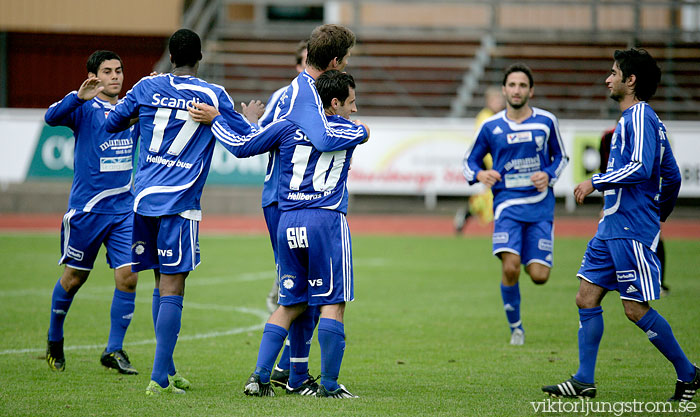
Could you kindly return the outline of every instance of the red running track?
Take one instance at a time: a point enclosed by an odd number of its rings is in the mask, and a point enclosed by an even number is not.
[[[443,236],[454,235],[452,218],[444,216],[394,215],[376,215],[352,214],[347,217],[352,235],[400,235]],[[266,225],[262,215],[205,215],[200,227],[202,234],[267,234]],[[28,231],[43,232],[59,232],[63,214],[0,214],[0,231],[24,232]],[[555,235],[565,237],[591,237],[596,233],[598,218],[560,217],[555,219]],[[700,239],[700,220],[672,218],[662,226],[664,238]],[[469,221],[463,235],[486,236],[491,235],[492,225],[482,225],[477,221]]]

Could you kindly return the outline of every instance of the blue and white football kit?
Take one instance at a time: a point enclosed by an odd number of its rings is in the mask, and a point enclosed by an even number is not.
[[[348,197],[346,188],[347,172],[354,147],[366,139],[366,134],[360,132],[354,138],[336,142],[336,147],[346,148],[327,152],[319,152],[301,130],[288,120],[282,119],[269,125],[262,131],[252,135],[230,149],[238,157],[249,156],[278,148],[280,153],[280,163],[277,200],[281,214],[277,236],[280,282],[280,305],[290,305],[307,302],[311,305],[334,304],[352,300],[352,271],[350,249],[350,238],[344,218],[347,211]],[[324,244],[310,244],[306,233],[317,228],[322,232],[338,232],[332,247],[324,239]],[[216,116],[211,127],[217,138],[225,138],[230,129],[222,116]],[[328,123],[335,129],[355,130],[355,124],[339,116],[328,116]],[[329,215],[335,219],[332,223],[320,217]],[[322,279],[309,283],[310,274]],[[296,227],[301,227],[299,236],[294,235]],[[301,213],[285,214],[290,211],[305,211]],[[314,268],[313,274],[307,269]],[[319,259],[325,260],[316,265]],[[323,271],[314,270],[321,267]]]
[[[199,264],[198,223],[201,219],[200,197],[209,171],[215,144],[212,128],[193,121],[187,110],[191,103],[202,102],[212,105],[225,117],[236,134],[221,143],[227,148],[230,141],[258,130],[235,110],[233,102],[223,88],[191,76],[176,76],[170,73],[143,78],[134,86],[109,114],[106,124],[106,131],[118,131],[134,117],[140,117],[141,137],[138,168],[134,180],[134,209],[135,213],[132,254],[135,271],[158,268],[164,274],[188,273]],[[181,323],[183,296],[162,296],[154,291],[153,302],[159,304],[153,310],[157,343],[151,380],[166,388],[169,384],[168,376],[176,373],[173,361],[173,353]]]
[[[673,209],[680,188],[681,176],[667,137],[666,128],[653,110],[646,102],[639,102],[624,111],[614,131],[606,172],[594,175],[591,180],[593,187],[604,193],[604,214],[595,237],[589,242],[577,277],[605,289],[618,291],[623,302],[645,303],[659,298],[660,278],[660,266],[654,250],[660,234],[660,221],[665,221]],[[680,384],[697,381],[696,368],[688,359],[675,338],[668,321],[651,307],[635,324],[647,335],[650,341],[674,366],[677,376],[676,393]],[[573,378],[581,383],[593,384],[595,379],[595,365],[604,327],[602,306],[598,305],[592,308],[579,308],[579,368]]]
[[[113,106],[108,102],[96,97],[87,101],[79,99],[75,90],[49,108],[45,115],[45,121],[52,126],[65,126],[73,130],[75,139],[74,158],[74,175],[67,211],[63,218],[61,233],[61,247],[62,253],[59,263],[78,270],[89,271],[93,268],[100,246],[104,244],[107,250],[107,262],[113,270],[131,265],[130,249],[133,214],[131,210],[133,199],[131,192],[131,182],[133,148],[138,138],[138,127],[134,126],[122,131],[109,134],[103,130],[107,114]],[[111,309],[111,325],[107,351],[111,353],[122,349],[124,337],[134,311],[135,293],[122,291],[115,288]],[[52,310],[48,338],[52,342],[63,340],[63,324],[74,295],[66,292],[59,279],[55,285],[52,297]]]
[[[519,255],[524,265],[535,262],[551,267],[553,242],[552,227],[555,200],[552,188],[568,162],[561,137],[556,116],[546,111],[533,107],[531,116],[519,124],[507,119],[505,109],[486,120],[478,131],[475,141],[465,156],[464,175],[470,185],[477,183],[477,173],[482,170],[482,158],[489,153],[493,156],[493,169],[501,173],[501,180],[492,187],[494,212],[493,254],[497,254],[506,251]],[[531,175],[539,170],[549,175],[549,187],[543,192],[538,192],[530,179]],[[522,232],[512,230],[521,227]]]
[[[113,106],[109,103],[98,98],[87,101],[79,99],[75,90],[50,107],[45,116],[46,123],[53,126],[67,126],[74,131],[75,140],[74,161],[74,175],[67,212],[64,216],[62,228],[62,254],[59,264],[64,263],[75,269],[91,270],[100,247],[103,242],[108,248],[108,263],[112,269],[130,265],[130,233],[132,196],[131,191],[131,180],[133,147],[138,138],[138,127],[133,126],[124,131],[108,134],[103,129],[106,115]]]
[[[477,183],[477,175],[483,168],[483,157],[491,153],[493,160],[493,169],[499,172],[501,179],[493,185],[494,229],[492,238],[493,254],[500,257],[503,251],[519,255],[522,265],[537,263],[552,268],[554,196],[552,189],[568,162],[556,117],[549,112],[533,107],[531,116],[519,123],[509,120],[504,110],[485,120],[477,133],[475,141],[467,152],[464,159],[464,175],[470,185]],[[519,335],[513,333],[517,328],[522,335],[523,328],[520,316],[520,299],[519,283],[508,287],[501,282],[501,293],[505,311],[513,337]],[[547,189],[541,192],[537,190],[530,179],[533,174],[540,171],[548,174],[549,182]],[[512,339],[511,344],[523,344],[518,339]]]
[[[673,209],[680,185],[680,173],[667,138],[666,128],[648,104],[641,102],[625,110],[615,129],[611,143],[611,149],[606,172],[594,175],[592,179],[593,188],[603,192],[605,204],[603,214],[595,237],[590,241],[578,274],[579,277],[609,290],[619,291],[621,298],[641,302],[658,299],[660,295],[660,267],[655,251],[660,234],[660,221],[664,221]]]
[[[179,216],[192,222],[181,222],[179,227],[169,230],[150,229],[134,230],[133,249],[134,271],[153,268],[152,263],[141,264],[157,255],[162,273],[178,273],[192,271],[199,263],[197,223],[201,220],[200,198],[209,170],[215,144],[215,140],[210,128],[193,121],[189,116],[187,110],[188,103],[203,102],[215,106],[227,120],[232,130],[242,135],[248,134],[258,129],[233,109],[233,101],[222,87],[207,83],[195,77],[165,74],[143,78],[135,85],[110,113],[105,127],[109,131],[119,130],[133,117],[139,117],[141,128],[141,141],[138,167],[134,181],[134,211],[137,215],[149,217]],[[163,237],[144,232],[148,231],[173,234],[175,236]],[[159,247],[158,243],[172,242],[168,247]],[[184,253],[194,253],[194,257],[180,256]]]
[[[353,299],[351,244],[345,216],[348,199],[346,185],[348,167],[354,147],[366,139],[366,129],[357,130],[352,122],[337,116],[329,116],[327,122],[332,128],[352,132],[341,140],[336,140],[329,152],[319,152],[296,124],[284,119],[273,122],[246,143],[242,143],[238,156],[246,152],[253,154],[279,148],[279,173],[277,201],[282,214],[279,221],[277,242],[280,280],[280,305],[307,303],[311,306],[342,303]],[[263,383],[268,383],[274,361],[287,335],[292,333],[291,342],[292,365],[287,387],[296,388],[308,377],[308,340],[313,332],[315,321],[315,309],[308,308],[292,324],[289,331],[271,323],[266,324],[261,343],[255,373]],[[322,347],[322,383],[330,389],[336,389],[344,342],[343,324],[332,319],[322,319],[319,328],[319,341]],[[217,117],[213,122],[213,130],[217,135],[228,130],[222,117]]]

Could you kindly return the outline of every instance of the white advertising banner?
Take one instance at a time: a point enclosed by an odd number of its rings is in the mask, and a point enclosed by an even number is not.
[[[469,187],[462,175],[462,159],[474,136],[473,119],[405,118],[369,118],[361,118],[371,129],[371,136],[368,142],[357,147],[353,159],[348,185],[350,193],[363,194],[391,194],[432,196],[473,194],[480,190],[480,185]],[[0,109],[0,145],[4,151],[0,155],[0,183],[14,183],[50,177],[69,179],[72,174],[72,132],[57,134],[46,126],[43,120],[44,109]],[[577,183],[584,180],[597,171],[599,164],[598,148],[603,131],[614,126],[615,120],[560,120],[560,130],[570,162],[554,189],[557,196],[569,196]],[[700,122],[667,122],[667,126],[674,153],[679,165],[683,179],[680,197],[700,197]],[[209,179],[209,183],[256,186],[261,183],[264,175],[266,156],[243,160],[239,160],[217,148]]]

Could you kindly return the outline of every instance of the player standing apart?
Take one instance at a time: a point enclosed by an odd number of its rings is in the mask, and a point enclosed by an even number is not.
[[[123,341],[134,312],[137,274],[132,272],[130,251],[133,198],[131,192],[131,180],[133,147],[138,138],[138,132],[133,126],[121,132],[107,134],[103,128],[107,113],[117,103],[124,79],[122,61],[115,52],[101,50],[93,53],[87,61],[88,78],[84,81],[77,92],[73,91],[48,109],[44,118],[50,126],[66,126],[73,130],[75,138],[74,175],[67,212],[63,218],[61,233],[61,257],[58,264],[65,264],[64,271],[53,289],[46,358],[51,370],[63,371],[65,367],[63,324],[74,297],[79,289],[87,280],[101,245],[107,248],[107,262],[114,270],[115,288],[110,311],[111,323],[108,342],[100,360],[104,366],[116,369],[123,374],[137,374],[123,348]]]
[[[557,118],[551,113],[527,104],[533,95],[534,87],[531,70],[525,64],[514,64],[507,68],[504,75],[502,91],[506,99],[506,109],[486,120],[478,131],[475,141],[464,157],[464,175],[470,185],[479,182],[491,188],[494,196],[494,211],[493,254],[499,257],[502,263],[501,293],[504,307],[511,332],[510,345],[524,345],[524,332],[520,315],[520,294],[518,282],[522,263],[535,285],[547,283],[552,265],[554,197],[552,187],[568,162],[559,130]],[[493,159],[493,168],[483,169],[482,160],[489,152]]]
[[[186,28],[174,32],[169,41],[170,58],[174,66],[172,73],[146,77],[139,81],[109,114],[106,124],[107,131],[118,131],[126,126],[130,118],[139,116],[141,140],[138,168],[134,180],[134,220],[132,244],[133,271],[153,269],[156,275],[158,307],[154,304],[153,312],[157,342],[151,381],[146,390],[147,395],[166,393],[185,393],[178,386],[186,387],[190,383],[181,381],[173,363],[173,353],[180,328],[186,276],[200,263],[198,230],[201,213],[200,198],[209,171],[215,143],[211,129],[192,120],[188,115],[187,108],[198,101],[208,103],[218,108],[235,131],[245,135],[257,129],[233,109],[233,103],[223,87],[207,83],[195,77],[201,57],[201,41],[197,34]]]
[[[666,128],[646,101],[653,97],[662,73],[654,60],[645,50],[615,50],[613,67],[606,81],[612,99],[618,102],[622,115],[613,134],[606,173],[597,174],[576,186],[574,193],[577,203],[581,204],[586,196],[595,190],[604,192],[604,213],[595,236],[588,244],[578,275],[580,285],[576,298],[580,320],[578,335],[579,351],[579,369],[573,377],[559,384],[542,387],[543,392],[553,396],[595,398],[596,390],[594,375],[596,360],[604,328],[601,302],[608,291],[618,291],[626,316],[646,334],[649,340],[674,366],[677,376],[675,391],[669,401],[691,401],[700,385],[700,372],[688,359],[678,343],[668,322],[655,310],[649,306],[649,301],[660,298],[660,267],[655,251],[660,234],[660,222],[665,221],[673,209],[680,188],[681,176],[667,137]]]

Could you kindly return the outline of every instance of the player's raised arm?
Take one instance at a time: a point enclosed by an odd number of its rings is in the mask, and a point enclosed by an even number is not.
[[[119,101],[115,108],[110,111],[105,122],[105,130],[110,133],[122,131],[135,123],[131,121],[138,116],[138,103],[137,96],[140,90],[139,86],[142,80],[149,77],[145,77],[135,85],[132,89],[127,92],[126,96]]]

